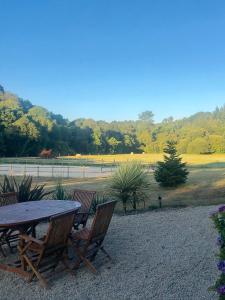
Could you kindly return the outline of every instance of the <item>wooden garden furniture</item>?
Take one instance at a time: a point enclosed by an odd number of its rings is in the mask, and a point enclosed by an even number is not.
[[[95,191],[91,191],[85,190],[75,189],[73,193],[73,199],[80,202],[81,203],[81,207],[79,211],[76,215],[75,217],[74,228],[78,230],[80,225],[84,226],[83,227],[83,229],[86,225],[90,211],[92,203],[96,194],[96,192]]]
[[[3,256],[6,256],[6,254],[3,248],[4,244],[5,246],[6,244],[12,253],[13,248],[12,244],[14,244],[14,242],[18,241],[18,231],[14,229],[6,228],[0,228],[0,251]],[[4,193],[0,194],[0,207],[8,205],[17,203],[17,193],[13,192],[8,192],[10,193]]]
[[[77,232],[72,233],[71,238],[72,243],[74,247],[75,253],[77,257],[77,260],[73,268],[73,269],[77,269],[80,265],[83,262],[89,269],[95,273],[97,273],[96,269],[92,263],[94,260],[99,250],[100,250],[110,259],[111,259],[109,255],[106,251],[103,246],[103,242],[107,232],[113,213],[116,201],[112,201],[102,204],[98,205],[95,216],[90,229],[86,227]]]
[[[68,238],[73,226],[75,214],[77,212],[73,211],[72,212],[61,214],[51,217],[47,233],[42,239],[37,239],[25,234],[19,236],[23,242],[23,246],[19,246],[20,255],[24,261],[25,265],[25,269],[29,269],[30,273],[28,280],[30,281],[36,276],[44,287],[47,287],[47,282],[45,277],[44,279],[43,273],[50,271],[54,271],[57,266],[61,262],[69,269],[67,262],[67,252]]]
[[[54,200],[43,200],[39,201],[31,201],[14,204],[0,207],[0,228],[15,228],[19,230],[20,235],[27,234],[27,230],[34,224],[37,224],[43,221],[48,221],[54,216],[60,214],[72,212],[77,212],[81,206],[79,202],[74,201]],[[27,278],[31,275],[27,271],[26,262],[23,256],[23,253],[19,252],[19,259],[15,262],[11,264],[0,264],[0,270],[2,270],[16,273]],[[25,240],[20,238],[19,245],[19,250],[24,249]]]

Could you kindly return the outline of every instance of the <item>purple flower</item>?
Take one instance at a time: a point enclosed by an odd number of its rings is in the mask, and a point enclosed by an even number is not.
[[[218,211],[220,212],[224,212],[225,210],[225,205],[224,205],[220,207],[219,207]]]
[[[218,235],[216,244],[221,247],[224,245],[224,242],[221,236],[219,236]]]
[[[225,295],[225,285],[218,287],[217,292],[220,294]]]
[[[218,212],[216,211],[209,213],[209,217],[213,218],[213,217],[217,216]]]
[[[223,273],[225,273],[225,261],[220,261],[217,265],[218,269]]]

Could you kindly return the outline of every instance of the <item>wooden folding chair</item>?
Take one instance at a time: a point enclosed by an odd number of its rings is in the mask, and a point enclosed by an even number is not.
[[[4,228],[0,228],[0,251],[2,254],[2,255],[6,257],[5,250],[4,252],[3,246],[6,245],[7,245],[12,253],[13,250],[13,246],[11,245],[15,243],[14,242],[18,241],[18,234],[19,232],[15,229]],[[4,193],[0,194],[0,207],[3,206],[4,206],[17,203],[17,193],[13,192],[8,192],[10,193]]]
[[[67,255],[67,251],[68,238],[73,226],[74,220],[75,212],[71,212],[67,213],[61,214],[55,216],[50,219],[49,227],[46,236],[40,239],[37,239],[25,234],[26,235],[20,235],[21,242],[18,247],[19,249],[21,261],[24,261],[25,268],[30,274],[28,281],[30,281],[36,276],[40,282],[44,287],[48,286],[46,278],[42,274],[48,271],[54,271],[61,261],[68,270],[69,268],[66,261]]]
[[[83,229],[86,225],[90,211],[92,203],[96,194],[96,192],[94,191],[83,190],[75,189],[73,195],[73,199],[80,202],[81,203],[81,207],[79,211],[76,215],[75,217],[74,228],[78,230],[80,225],[84,226],[83,227]]]
[[[97,210],[91,227],[90,229],[86,228],[86,227],[77,232],[72,233],[71,238],[72,243],[74,247],[75,252],[77,256],[77,260],[73,268],[74,269],[78,268],[82,262],[88,267],[95,273],[97,273],[97,269],[93,266],[92,262],[95,258],[100,249],[109,259],[111,259],[109,255],[103,247],[103,242],[109,226],[113,213],[116,201],[111,201],[97,206]]]

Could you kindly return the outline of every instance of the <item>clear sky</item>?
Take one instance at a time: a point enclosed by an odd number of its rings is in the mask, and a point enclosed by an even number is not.
[[[96,119],[113,120],[136,119],[138,114],[145,110],[153,110],[157,122],[171,115],[177,118],[190,115],[198,111],[209,111],[225,103],[225,0],[82,0],[0,0],[0,82],[6,89],[14,92],[35,104],[44,106],[55,113],[60,113],[71,120],[80,117],[90,117]]]

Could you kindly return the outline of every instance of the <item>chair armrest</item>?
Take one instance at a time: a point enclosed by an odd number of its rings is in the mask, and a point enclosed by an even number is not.
[[[42,245],[44,244],[44,241],[37,239],[31,236],[24,234],[19,235],[20,238],[28,242],[33,242],[37,244]]]

